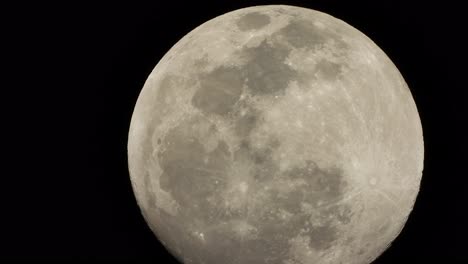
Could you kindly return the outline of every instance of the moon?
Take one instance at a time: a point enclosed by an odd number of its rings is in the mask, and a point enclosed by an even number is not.
[[[128,164],[133,190],[145,220],[162,244],[181,262],[199,264],[256,264],[369,263],[376,259],[400,233],[412,209],[419,190],[423,167],[424,150],[421,124],[416,106],[408,87],[395,65],[378,46],[361,32],[344,22],[324,13],[305,8],[282,5],[269,5],[244,8],[217,17],[197,27],[175,44],[159,62],[147,79],[135,105],[128,137]]]

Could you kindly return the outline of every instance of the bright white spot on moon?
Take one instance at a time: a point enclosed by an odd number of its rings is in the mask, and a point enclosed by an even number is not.
[[[239,188],[242,193],[246,193],[248,189],[248,187],[247,183],[243,182],[241,182],[239,186]]]
[[[182,262],[197,264],[288,264],[337,263],[364,264],[372,262],[385,250],[401,231],[412,209],[418,192],[423,166],[423,135],[418,113],[410,91],[395,65],[369,38],[345,22],[314,10],[282,5],[272,5],[240,9],[215,18],[196,28],[175,44],[161,60],[148,78],[135,106],[129,131],[128,152],[129,169],[134,193],[146,221],[162,243]]]
[[[301,120],[296,120],[295,125],[300,128],[304,127],[303,126],[303,124]]]

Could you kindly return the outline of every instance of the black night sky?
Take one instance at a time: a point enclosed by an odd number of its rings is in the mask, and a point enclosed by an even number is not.
[[[169,48],[195,27],[214,17],[239,8],[262,4],[286,4],[312,8],[342,19],[368,36],[392,59],[410,87],[422,121],[425,144],[425,165],[420,193],[414,209],[403,231],[393,244],[375,263],[468,263],[467,247],[468,227],[468,174],[465,168],[468,163],[467,116],[468,94],[464,80],[466,76],[466,13],[456,1],[347,1],[327,0],[313,1],[154,1],[150,4],[138,5],[134,2],[102,4],[64,1],[54,4],[24,4],[2,8],[4,57],[8,69],[3,72],[7,81],[3,86],[4,126],[4,169],[2,175],[2,204],[0,243],[0,261],[5,260],[127,260],[157,263],[177,263],[160,244],[144,222],[132,192],[127,166],[126,143],[132,111],[141,88],[152,69]]]

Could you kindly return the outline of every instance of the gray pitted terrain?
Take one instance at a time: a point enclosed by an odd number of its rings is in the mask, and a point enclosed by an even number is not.
[[[148,79],[135,107],[129,137],[129,165],[134,191],[145,218],[162,243],[183,263],[218,264],[279,263],[288,264],[331,263],[369,263],[379,255],[399,233],[413,205],[419,186],[422,168],[422,133],[417,112],[409,90],[396,68],[380,49],[360,32],[341,21],[319,12],[290,6],[262,6],[238,10],[216,18],[198,27],[176,44],[160,62]]]

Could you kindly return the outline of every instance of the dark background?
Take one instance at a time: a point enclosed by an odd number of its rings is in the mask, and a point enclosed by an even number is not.
[[[7,135],[3,137],[2,209],[1,214],[0,259],[35,260],[53,259],[104,260],[147,260],[153,263],[176,263],[155,238],[142,218],[132,192],[127,166],[126,147],[130,119],[138,94],[151,70],[168,49],[193,28],[214,17],[238,8],[261,4],[288,4],[312,8],[342,19],[368,36],[382,48],[398,67],[410,87],[422,120],[425,144],[425,165],[420,193],[413,211],[403,231],[393,244],[375,263],[468,263],[467,172],[465,168],[468,161],[466,131],[468,95],[463,79],[466,79],[466,15],[464,9],[453,1],[228,1],[174,1],[155,1],[150,5],[103,3],[70,2],[44,5],[20,3],[16,6],[2,8],[3,60],[7,67],[2,78],[7,81],[2,88],[3,130]]]

